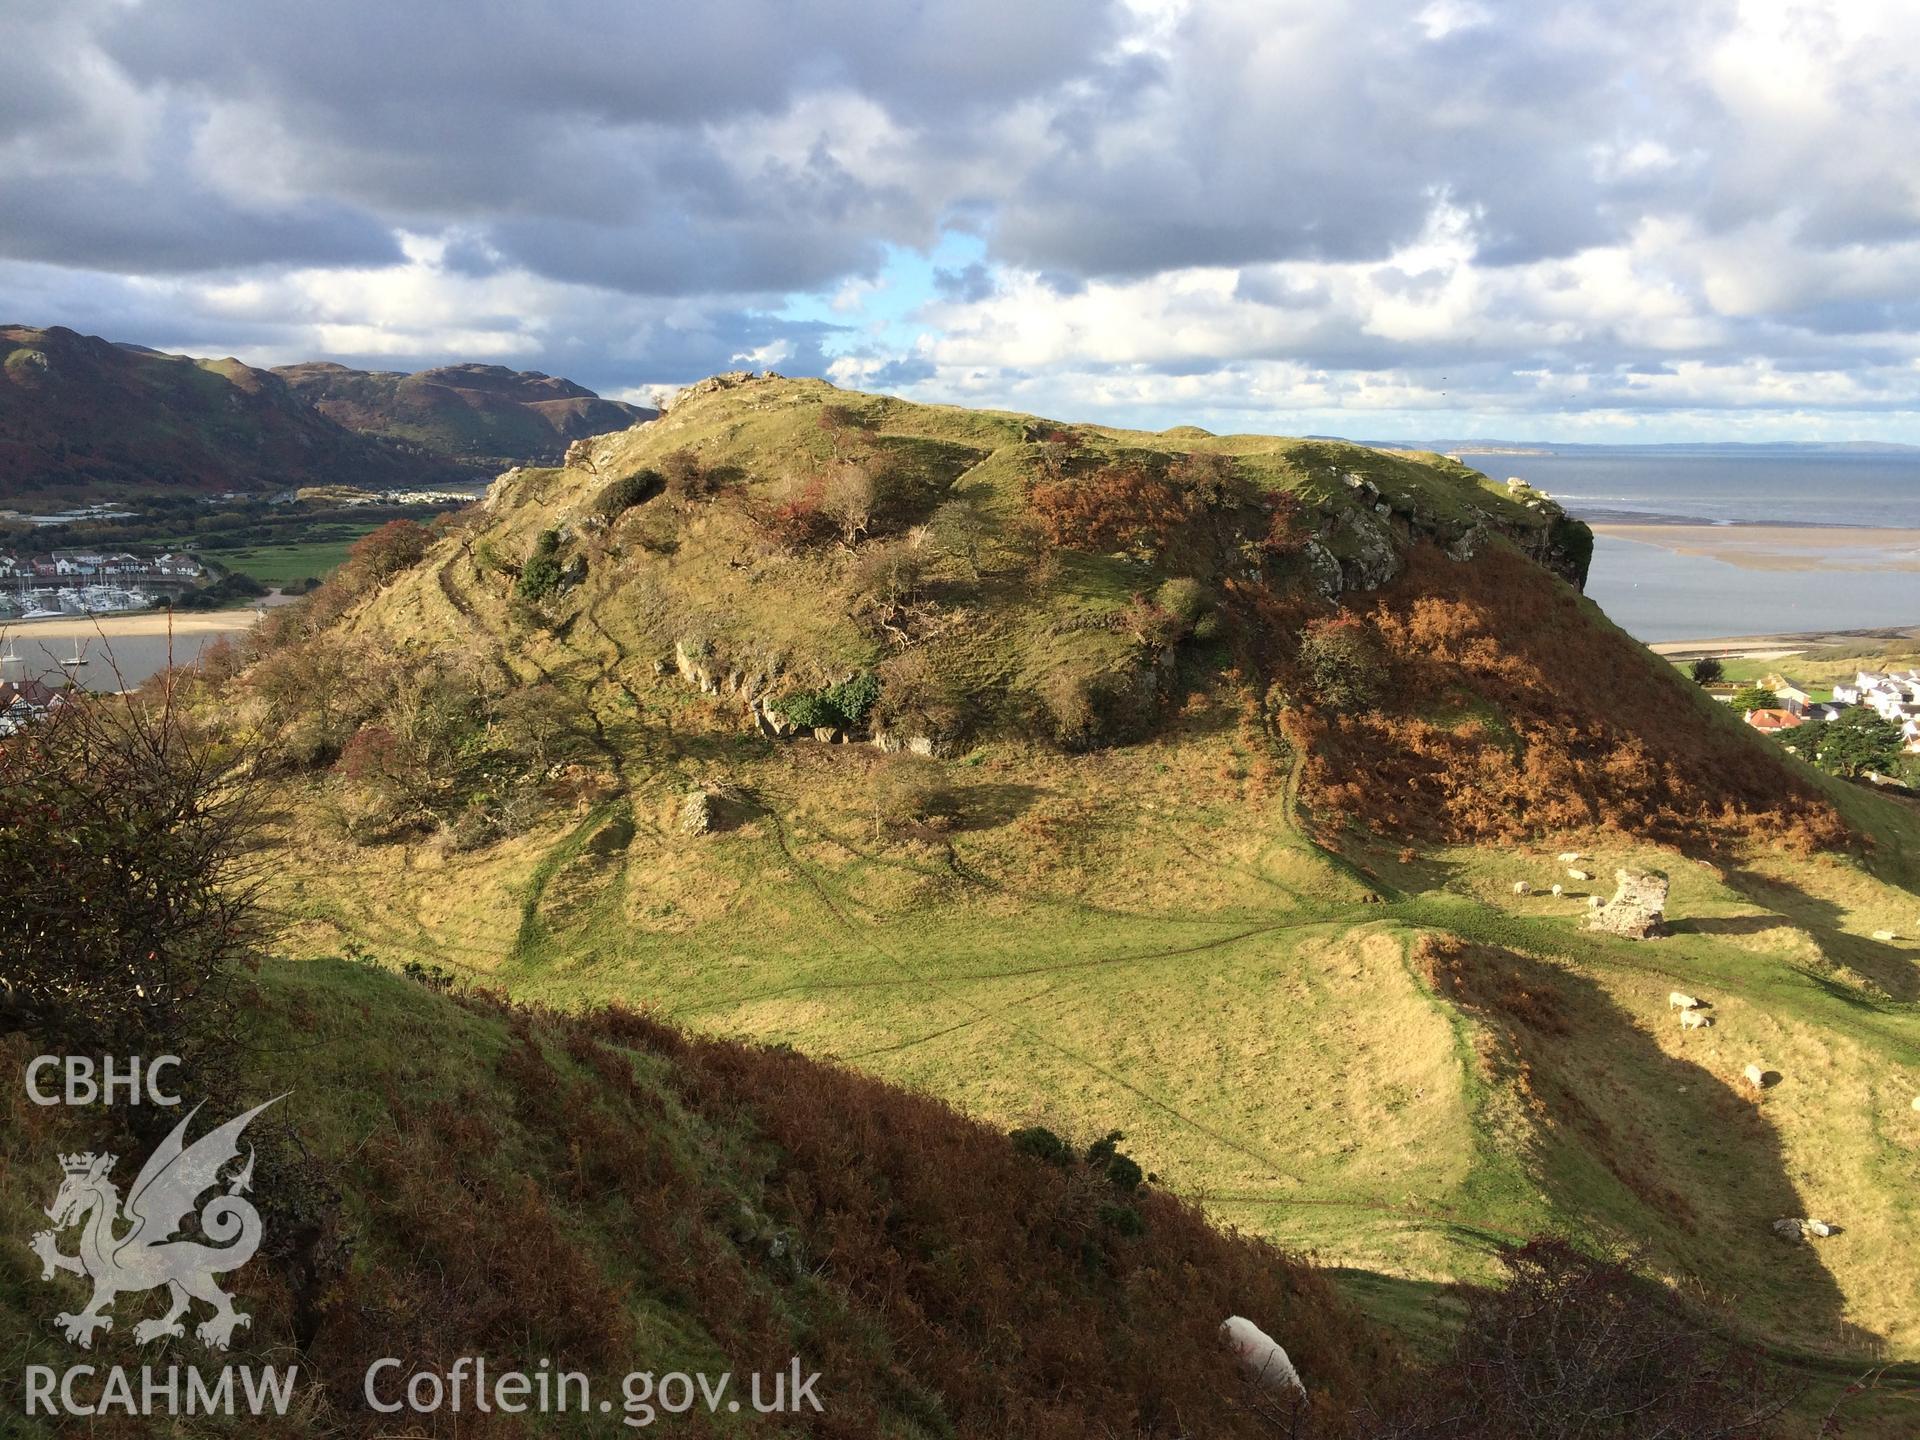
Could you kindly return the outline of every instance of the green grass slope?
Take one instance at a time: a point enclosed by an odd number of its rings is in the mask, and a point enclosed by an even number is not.
[[[469,666],[485,694],[531,704],[551,724],[534,818],[480,834],[462,826],[497,800],[501,776],[476,765],[434,820],[369,831],[353,778],[314,768],[281,781],[276,896],[288,952],[431,962],[559,1008],[641,1001],[702,1033],[783,1043],[945,1099],[993,1125],[1124,1132],[1143,1164],[1216,1217],[1348,1268],[1354,1295],[1403,1321],[1421,1284],[1487,1275],[1492,1242],[1553,1228],[1597,1249],[1633,1248],[1719,1322],[1817,1367],[1920,1360],[1920,1111],[1920,979],[1913,933],[1920,826],[1910,806],[1826,783],[1749,736],[1529,558],[1579,574],[1580,528],[1452,463],[1322,442],[1115,431],[842,393],[815,381],[707,382],[652,424],[592,442],[576,468],[520,471],[424,559],[285,652]],[[938,739],[941,823],[887,819],[895,763],[877,747],[768,737],[750,706],[875,674],[877,729]],[[1302,694],[1295,635],[1339,604],[1391,650],[1392,688],[1368,717],[1333,715]],[[1159,476],[1228,487],[1162,533],[1103,529],[1087,544],[1048,539],[1042,507],[1076,505],[1115,470],[1144,477],[1128,504],[1172,504]],[[1553,857],[1577,849],[1603,891],[1615,865],[1654,865],[1673,877],[1672,936],[1638,945],[1583,930],[1586,891]],[[873,533],[782,542],[783,527],[848,463],[899,476],[896,513]],[[271,656],[222,703],[268,733],[282,725]],[[1193,581],[1217,622],[1169,632],[1152,612],[1169,581]],[[1787,1247],[1768,1228],[1782,1215],[1820,1215],[1844,1230],[1819,1246]],[[1681,1033],[1665,1000],[1677,988],[1713,1001],[1714,1028]],[[522,581],[545,533],[567,581],[531,600]],[[870,572],[909,551],[922,570],[904,599]],[[661,493],[647,475],[686,469],[689,451],[711,487]],[[682,828],[683,797],[698,787],[715,799],[707,833]],[[636,502],[607,516],[602,497],[629,476]],[[1761,1095],[1740,1079],[1749,1062],[1782,1077]],[[1382,795],[1412,808],[1385,825]]]

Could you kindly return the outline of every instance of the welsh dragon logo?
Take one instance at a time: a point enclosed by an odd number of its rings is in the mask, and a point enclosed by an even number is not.
[[[210,1349],[227,1350],[234,1329],[251,1321],[216,1284],[214,1277],[238,1270],[254,1256],[261,1239],[260,1215],[245,1195],[251,1185],[254,1157],[250,1146],[245,1164],[202,1209],[199,1197],[221,1183],[221,1173],[240,1155],[240,1137],[248,1124],[283,1095],[241,1115],[189,1145],[183,1141],[198,1106],[157,1146],[135,1179],[122,1213],[120,1191],[110,1178],[118,1156],[88,1152],[59,1156],[65,1177],[47,1214],[54,1227],[35,1234],[29,1246],[43,1263],[43,1281],[62,1271],[91,1278],[94,1288],[90,1303],[78,1313],[60,1313],[55,1322],[69,1341],[90,1349],[95,1331],[111,1331],[114,1318],[106,1312],[119,1294],[167,1287],[171,1304],[166,1316],[140,1322],[134,1332],[138,1343],[184,1336],[183,1318],[195,1298],[214,1306],[214,1314],[196,1326],[195,1336]],[[60,1253],[55,1232],[76,1224],[82,1227],[77,1255]],[[202,1238],[179,1237],[180,1226],[197,1211]]]

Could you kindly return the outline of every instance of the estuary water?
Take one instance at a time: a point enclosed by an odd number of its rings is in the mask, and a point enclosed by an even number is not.
[[[1621,449],[1535,455],[1461,455],[1464,462],[1498,479],[1519,475],[1598,528],[1588,592],[1617,623],[1643,641],[1920,624],[1920,514],[1920,454],[1792,454]],[[1755,526],[1802,527],[1773,556],[1740,554],[1750,546],[1714,542],[1741,539]],[[1866,527],[1881,533],[1868,537],[1835,527]],[[1608,532],[1613,526],[1632,526],[1633,538]]]

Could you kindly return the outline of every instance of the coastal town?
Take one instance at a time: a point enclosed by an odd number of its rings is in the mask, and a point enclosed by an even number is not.
[[[1907,754],[1920,754],[1920,668],[1901,671],[1857,670],[1851,683],[1836,683],[1830,688],[1830,699],[1819,699],[1817,690],[1799,685],[1778,672],[1761,677],[1755,689],[1718,696],[1723,702],[1740,705],[1745,722],[1758,732],[1781,738],[1810,724],[1835,722],[1855,707],[1870,712],[1887,724],[1898,727],[1901,747]],[[1762,691],[1773,703],[1750,704]]]
[[[37,553],[0,550],[0,620],[26,620],[149,609],[158,595],[201,583],[208,571],[193,557],[177,550],[149,556],[122,551],[68,549]]]

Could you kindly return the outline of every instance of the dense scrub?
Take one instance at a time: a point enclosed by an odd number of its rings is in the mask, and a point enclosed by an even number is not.
[[[1306,756],[1307,795],[1323,821],[1357,821],[1380,833],[1471,840],[1512,839],[1560,830],[1603,827],[1684,846],[1775,839],[1802,851],[1847,845],[1849,834],[1836,809],[1776,751],[1720,714],[1674,671],[1597,620],[1576,594],[1512,551],[1493,548],[1466,565],[1451,562],[1432,547],[1417,547],[1402,582],[1352,607],[1390,660],[1392,679],[1376,708],[1342,710],[1306,701],[1284,713],[1286,731]]]

